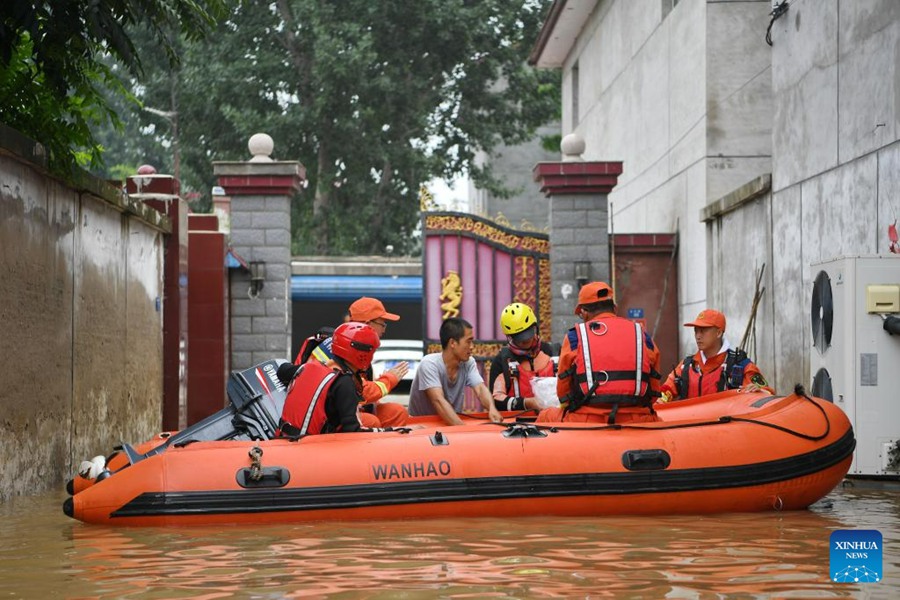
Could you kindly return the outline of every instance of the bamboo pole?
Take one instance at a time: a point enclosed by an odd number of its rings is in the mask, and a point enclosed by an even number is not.
[[[750,316],[748,319],[747,325],[738,347],[742,349],[746,350],[746,344],[755,323],[757,312],[761,298],[764,293],[766,288],[761,286],[762,280],[766,265],[764,262],[757,275],[755,290],[752,303]]]

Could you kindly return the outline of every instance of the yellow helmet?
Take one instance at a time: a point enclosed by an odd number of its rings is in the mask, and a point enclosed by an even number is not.
[[[502,329],[505,335],[511,336],[521,332],[535,325],[537,321],[535,314],[527,304],[517,303],[510,304],[503,309],[500,320]]]

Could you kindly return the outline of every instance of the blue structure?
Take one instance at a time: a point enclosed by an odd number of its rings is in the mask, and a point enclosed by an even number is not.
[[[422,299],[423,285],[421,276],[367,276],[345,275],[293,275],[291,282],[291,297],[293,302],[342,302],[348,304],[362,296],[376,296],[384,302],[410,302],[421,303]]]

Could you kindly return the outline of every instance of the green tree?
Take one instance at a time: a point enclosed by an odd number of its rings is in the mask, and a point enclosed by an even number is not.
[[[294,205],[294,253],[381,253],[388,244],[405,253],[416,245],[413,233],[418,224],[418,191],[422,182],[466,173],[483,187],[499,191],[489,171],[475,166],[474,155],[503,143],[518,143],[531,137],[536,127],[552,120],[559,111],[558,72],[535,71],[525,63],[550,0],[343,0],[334,3],[315,0],[248,0],[235,8],[212,35],[199,43],[186,43],[179,68],[151,74],[134,89],[143,104],[163,107],[177,118],[177,141],[170,126],[147,114],[138,115],[143,124],[156,124],[155,137],[170,148],[179,141],[184,188],[208,190],[212,183],[210,161],[247,158],[246,141],[254,132],[268,132],[276,141],[275,158],[301,160],[307,168],[309,186]]]
[[[117,116],[106,100],[108,93],[127,98],[129,94],[121,85],[115,71],[100,59],[107,54],[135,76],[141,74],[141,59],[128,30],[138,25],[151,34],[172,64],[177,62],[177,51],[172,42],[172,31],[197,40],[215,24],[215,17],[226,14],[227,0],[57,0],[38,2],[31,0],[5,0],[0,6],[0,120],[43,143],[48,150],[51,167],[64,170],[72,165],[79,150],[96,166],[100,161],[100,150],[91,128],[108,123],[117,124]]]

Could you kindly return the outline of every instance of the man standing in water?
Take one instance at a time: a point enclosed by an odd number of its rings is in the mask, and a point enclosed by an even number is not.
[[[472,325],[461,318],[453,317],[443,321],[440,330],[442,351],[424,356],[413,379],[410,393],[409,412],[411,416],[429,415],[438,414],[449,425],[463,425],[458,413],[462,410],[466,387],[471,387],[493,422],[501,422],[502,418],[483,379],[479,373],[472,354],[474,349],[474,334]]]

